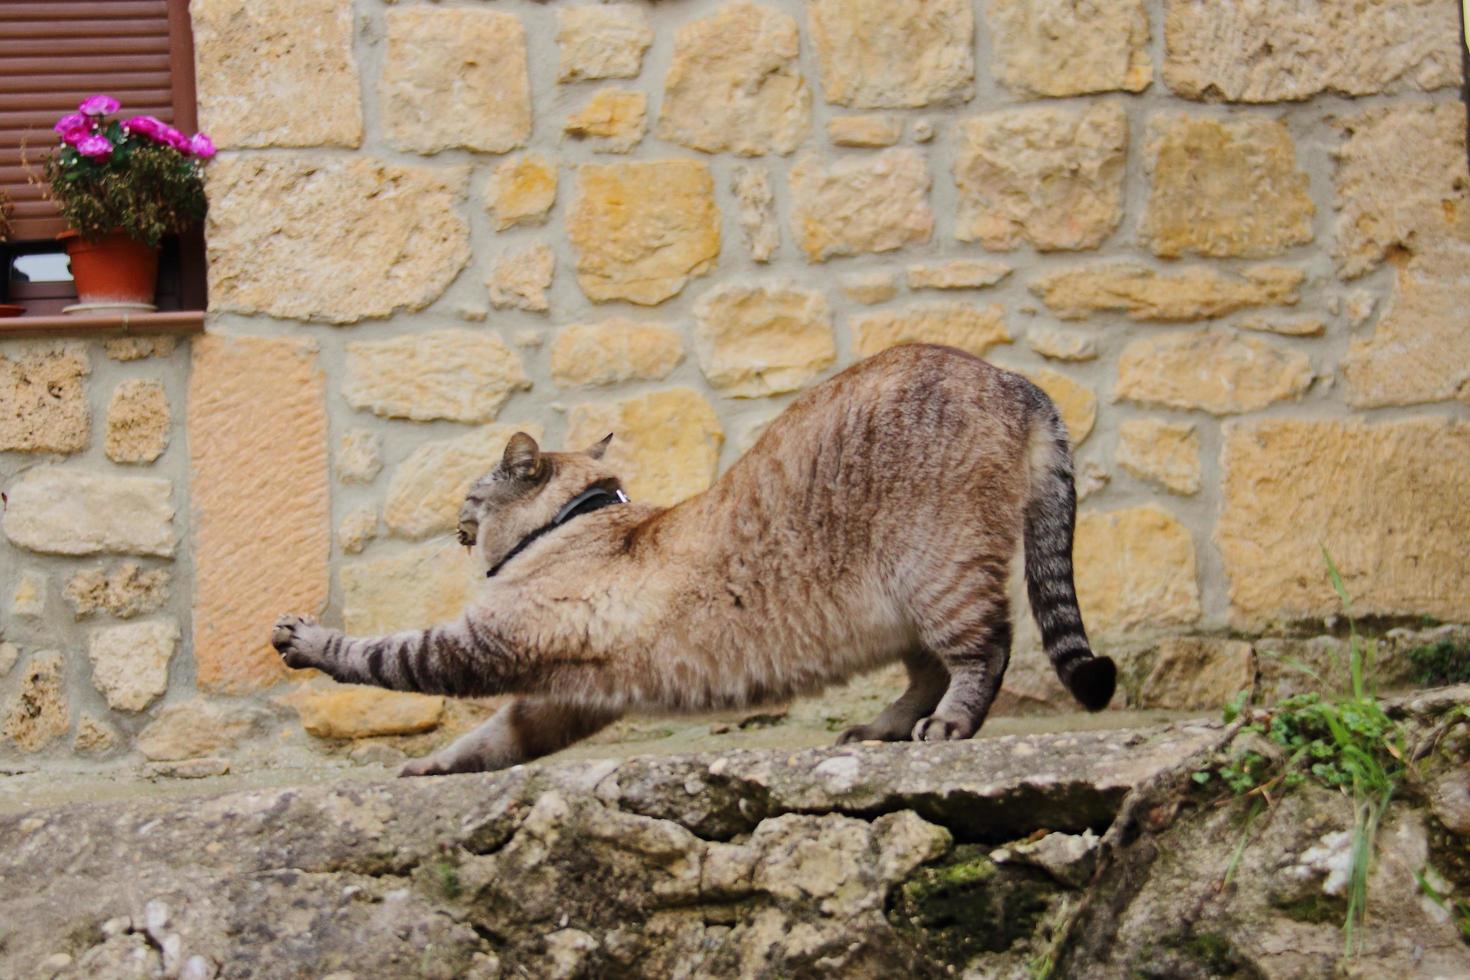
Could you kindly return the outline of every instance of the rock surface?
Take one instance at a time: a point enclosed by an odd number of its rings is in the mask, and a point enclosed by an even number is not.
[[[969,99],[974,89],[974,13],[969,0],[814,0],[808,5],[810,38],[816,52],[826,102],[860,108],[896,108],[955,103]]]
[[[118,463],[150,463],[157,459],[168,446],[171,421],[170,407],[162,383],[152,379],[130,379],[119,384],[114,391],[107,410],[105,448],[108,458]]]
[[[695,348],[701,369],[712,386],[728,397],[752,398],[794,391],[806,386],[836,359],[836,347],[827,303],[823,294],[784,283],[768,285],[733,285],[718,287],[703,294],[695,306]]]
[[[841,158],[828,165],[812,154],[801,155],[789,174],[794,207],[791,220],[793,236],[810,261],[823,261],[831,257],[887,251],[930,240],[935,220],[927,201],[930,180],[922,155],[911,149],[893,148],[871,157]]]
[[[361,144],[363,127],[358,66],[353,51],[353,6],[350,0],[259,0],[243,5],[233,0],[192,0],[189,10],[195,48],[201,126],[222,147],[310,146],[329,145],[355,147]]]
[[[918,929],[889,920],[887,900],[925,867],[951,867],[960,841],[1009,841],[1039,828],[1070,833],[1106,826],[1131,788],[1219,738],[1209,725],[1183,729],[998,738],[931,746],[866,745],[788,753],[765,751],[561,764],[476,776],[251,791],[180,802],[156,800],[87,804],[0,817],[0,920],[6,923],[0,973],[28,976],[50,957],[69,957],[59,976],[94,976],[141,953],[201,959],[222,976],[324,975],[346,968],[359,978],[414,976],[667,976],[681,968],[703,975],[931,975],[944,969]],[[1059,868],[1070,865],[1064,840],[1042,849]],[[922,917],[926,896],[906,892]]]
[[[767,6],[737,1],[720,7],[715,13],[681,26],[674,39],[673,59],[664,82],[664,96],[657,129],[660,138],[709,153],[732,152],[745,156],[793,152],[810,130],[810,93],[797,65],[799,34],[795,18]]]
[[[458,329],[404,335],[389,340],[356,342],[347,345],[347,374],[341,392],[351,406],[388,418],[404,418],[422,421],[445,419],[461,422],[487,422],[495,419],[500,407],[513,392],[531,387],[519,355],[494,334]]]
[[[348,324],[369,317],[385,317],[398,310],[419,310],[438,298],[470,259],[470,226],[460,210],[469,168],[401,165],[367,157],[303,155],[246,154],[215,160],[207,170],[207,190],[210,206],[207,231],[211,310]],[[261,200],[287,202],[285,207],[260,208]]]
[[[287,672],[260,627],[288,609],[315,615],[324,607],[328,593],[331,526],[325,381],[314,341],[288,337],[235,337],[211,333],[193,340],[188,405],[188,445],[192,470],[189,488],[194,517],[193,655],[197,665],[196,682],[205,690],[242,694],[272,685]],[[268,461],[280,478],[262,479],[262,461]]]
[[[712,407],[698,392],[686,387],[676,387],[614,402],[586,403],[574,406],[568,418],[567,446],[588,446],[612,432],[615,437],[607,452],[608,464],[626,476],[625,487],[632,499],[668,506],[707,488],[714,479],[724,432]]]
[[[0,355],[0,450],[46,453],[72,453],[86,449],[90,424],[84,381],[92,368],[86,350],[82,345],[8,345],[4,355]]]
[[[386,52],[380,87],[381,112],[386,136],[396,149],[425,154],[456,148],[501,153],[524,144],[531,131],[531,107],[525,32],[520,18],[508,12],[473,8],[443,9],[416,6],[395,8],[386,12]]]
[[[130,554],[172,557],[178,541],[174,529],[173,485],[167,480],[154,477],[126,477],[63,466],[42,466],[30,470],[7,488],[8,502],[0,526],[11,543],[36,552],[71,555]]]
[[[577,196],[567,220],[567,234],[577,253],[577,277],[582,290],[594,302],[623,299],[643,305],[655,305],[679,293],[690,277],[706,273],[720,253],[720,224],[710,169],[700,161],[680,159],[608,164],[584,164],[577,170]]]
[[[954,167],[959,203],[955,234],[960,241],[976,241],[989,250],[1011,250],[1027,243],[1041,250],[1072,250],[1097,248],[1122,220],[1124,168],[1128,138],[1127,116],[1122,105],[1112,100],[1077,110],[1049,107],[1015,109],[985,114],[962,122]]]

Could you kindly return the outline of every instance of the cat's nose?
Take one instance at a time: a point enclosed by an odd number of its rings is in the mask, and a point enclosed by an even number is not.
[[[476,539],[477,527],[476,523],[465,521],[461,521],[458,526],[458,540],[460,544],[469,547],[473,545]]]

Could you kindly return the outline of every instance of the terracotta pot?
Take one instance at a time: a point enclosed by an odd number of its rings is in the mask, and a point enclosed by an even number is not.
[[[159,248],[142,243],[120,232],[114,232],[95,242],[90,242],[74,231],[67,231],[60,235],[70,259],[70,266],[80,304],[153,304],[156,290]]]

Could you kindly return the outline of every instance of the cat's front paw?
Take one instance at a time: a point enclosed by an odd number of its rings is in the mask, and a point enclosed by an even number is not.
[[[320,667],[319,655],[323,646],[321,635],[326,632],[310,617],[287,614],[278,618],[272,629],[271,644],[282,656],[287,666],[294,668]]]

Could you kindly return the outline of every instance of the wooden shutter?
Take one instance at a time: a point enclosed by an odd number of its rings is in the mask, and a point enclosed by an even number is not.
[[[191,132],[196,127],[191,38],[186,0],[94,0],[90,2],[47,2],[43,0],[0,0],[0,184],[15,203],[12,219],[17,239],[49,239],[65,227],[39,186],[30,185],[22,159],[22,145],[31,170],[39,176],[41,160],[56,142],[52,124],[90,94],[110,93],[122,102],[121,116],[151,114]]]

